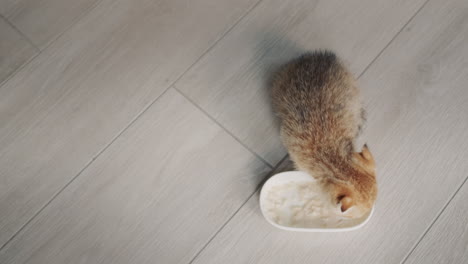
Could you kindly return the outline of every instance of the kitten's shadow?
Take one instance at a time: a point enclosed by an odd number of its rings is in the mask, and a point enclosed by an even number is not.
[[[263,85],[263,89],[269,94],[274,75],[286,63],[297,57],[305,52],[305,49],[301,47],[283,35],[278,32],[272,31],[268,31],[263,33],[259,39],[259,43],[256,47],[255,54],[258,54],[259,57],[257,61],[261,72],[262,79],[264,80]]]
[[[254,54],[257,54],[257,62],[263,83],[263,93],[267,99],[271,112],[274,117],[273,120],[275,129],[279,132],[280,121],[274,114],[274,110],[272,106],[270,91],[274,76],[281,68],[285,64],[305,52],[305,50],[279,32],[272,30],[268,30],[261,33],[260,35],[258,45],[256,45]],[[287,156],[279,162],[273,171],[272,171],[265,177],[261,180],[256,189],[259,190],[270,177],[281,172],[294,170],[294,166]],[[259,196],[259,191],[256,191],[257,199]]]

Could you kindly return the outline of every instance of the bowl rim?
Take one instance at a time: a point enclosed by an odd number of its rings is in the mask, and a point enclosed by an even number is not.
[[[289,181],[309,181],[314,182],[315,180],[313,177],[306,173],[301,171],[288,171],[276,174],[270,177],[263,185],[261,189],[259,199],[260,207],[263,217],[272,225],[280,229],[289,231],[304,232],[342,232],[353,231],[363,227],[369,221],[372,216],[374,212],[375,206],[373,206],[368,216],[360,223],[354,226],[349,227],[335,228],[313,228],[293,227],[283,226],[276,223],[271,220],[267,215],[263,201],[265,196],[265,187],[267,187],[273,183],[279,181],[286,181],[286,179]]]

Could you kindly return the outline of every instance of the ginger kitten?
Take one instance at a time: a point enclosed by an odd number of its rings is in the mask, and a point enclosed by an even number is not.
[[[345,216],[356,218],[361,217],[371,209],[376,198],[377,190],[374,160],[366,144],[360,153],[354,150],[354,141],[358,135],[364,122],[364,113],[359,96],[359,90],[353,76],[333,53],[328,51],[320,51],[306,54],[288,63],[280,69],[273,79],[272,92],[272,99],[274,107],[281,121],[281,137],[288,152],[297,169],[307,172],[317,179],[331,195],[331,201],[341,206],[341,210]]]

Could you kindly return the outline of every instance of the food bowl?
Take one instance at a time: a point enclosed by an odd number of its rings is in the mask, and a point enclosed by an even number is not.
[[[326,200],[323,192],[314,178],[305,172],[297,171],[290,171],[277,174],[273,176],[263,185],[260,195],[260,207],[263,215],[268,222],[274,226],[283,230],[309,232],[339,232],[350,231],[358,229],[365,225],[372,216],[374,208],[361,218],[353,219],[339,216],[339,212],[332,208],[328,211],[323,211],[329,207],[324,207],[322,210],[320,206],[326,202],[319,199]],[[304,210],[305,206],[323,214],[331,215],[330,217],[312,216],[316,212]],[[318,190],[316,194],[309,190]],[[303,214],[302,218],[297,217],[298,214]],[[300,221],[293,221],[290,219],[300,219]],[[305,195],[312,200],[306,200]],[[339,210],[338,205],[336,210]]]

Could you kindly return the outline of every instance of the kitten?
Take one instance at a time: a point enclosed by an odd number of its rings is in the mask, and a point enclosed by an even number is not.
[[[272,85],[272,97],[273,105],[281,121],[281,137],[288,152],[297,169],[307,172],[317,179],[330,194],[332,202],[339,204],[344,215],[353,218],[361,217],[371,209],[376,198],[377,192],[377,186],[375,174],[375,162],[366,144],[360,153],[354,151],[354,142],[360,131],[364,122],[365,116],[359,96],[359,90],[353,76],[333,53],[328,51],[320,51],[306,54],[288,63],[279,70],[274,77]]]

